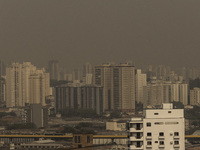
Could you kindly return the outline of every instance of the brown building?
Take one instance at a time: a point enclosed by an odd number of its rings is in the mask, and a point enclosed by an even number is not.
[[[91,134],[74,134],[73,137],[73,148],[82,148],[89,147],[93,146],[93,135]]]
[[[36,128],[47,127],[48,123],[48,110],[45,106],[44,108],[41,104],[30,104],[27,109],[27,119],[26,119],[28,123],[33,123],[38,127]]]

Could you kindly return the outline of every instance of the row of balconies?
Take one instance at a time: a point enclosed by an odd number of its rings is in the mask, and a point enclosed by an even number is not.
[[[181,146],[178,144],[173,146],[175,148],[179,148]],[[166,146],[164,145],[158,145],[159,148],[164,148]],[[146,145],[146,148],[152,148],[152,145]]]
[[[132,135],[134,136],[130,136],[130,141],[138,141],[143,140],[143,136]],[[152,140],[152,136],[146,136],[146,140]],[[163,140],[166,138],[163,136],[159,136],[158,139]],[[178,136],[174,136],[174,139],[180,139],[180,137]]]
[[[144,146],[145,145],[131,145],[129,146],[130,150],[143,150]],[[165,145],[158,145],[158,148],[165,148]],[[152,145],[146,145],[146,148],[151,149],[152,147]],[[180,148],[180,145],[175,145],[172,147],[176,148]]]
[[[152,136],[146,136],[146,140],[152,140]],[[164,140],[166,138],[163,136],[158,136],[158,139],[160,139]],[[175,136],[172,138],[176,139],[180,139],[180,136]]]

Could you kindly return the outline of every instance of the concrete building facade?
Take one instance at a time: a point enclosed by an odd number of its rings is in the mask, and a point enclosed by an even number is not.
[[[27,123],[33,123],[38,127],[36,128],[47,127],[48,125],[48,110],[45,106],[44,108],[41,104],[30,104],[27,109],[27,116],[26,116],[27,118],[26,119]]]
[[[136,83],[135,81],[136,85],[136,90],[135,88],[136,92],[136,101],[139,102],[143,103],[144,101],[143,87],[147,85],[147,78],[146,74],[142,74],[141,69],[137,69],[136,72],[136,77],[135,75]]]
[[[193,90],[190,90],[190,105],[199,105],[200,103],[200,88],[196,88],[198,87],[194,88]]]
[[[50,88],[49,77],[48,73],[46,73],[44,69],[40,70],[37,70],[37,68],[29,62],[23,62],[22,64],[18,63],[12,63],[11,65],[6,68],[6,106],[9,107],[18,107],[25,106],[26,103],[34,103],[34,101],[38,101],[40,96],[44,98],[50,93]],[[44,86],[45,90],[43,92],[41,89],[41,82],[43,82],[41,79],[36,79],[36,75],[40,75],[38,74],[42,74],[45,76],[44,80]],[[35,91],[42,91],[43,94],[40,93]],[[33,101],[33,96],[35,97]]]
[[[50,79],[53,80],[60,80],[60,78],[59,73],[60,75],[59,62],[56,60],[52,60],[48,62],[48,71],[50,74]]]
[[[105,65],[95,66],[94,71],[93,83],[96,85],[103,86],[104,88],[103,94],[104,96],[104,110],[107,111],[118,110],[122,111],[133,112],[135,109],[135,67],[128,64],[112,65],[114,64],[103,64]]]
[[[144,118],[132,118],[128,125],[129,137],[129,149],[132,150],[145,150],[149,149],[156,150],[160,149],[171,150],[185,150],[185,136],[184,113],[183,109],[173,109],[173,105],[168,103],[169,104],[163,104],[163,109],[148,109],[144,111]]]
[[[143,87],[144,98],[144,102],[143,103],[145,109],[147,106],[151,106],[160,105],[163,103],[176,102],[180,102],[184,105],[187,105],[188,103],[188,84],[176,83],[153,83],[155,84],[149,83],[148,85]]]
[[[99,114],[103,112],[103,87],[91,85],[84,85],[80,86],[64,86],[56,87],[56,110],[57,112],[62,109],[71,108],[75,109],[82,108],[91,109],[95,110],[97,114]]]

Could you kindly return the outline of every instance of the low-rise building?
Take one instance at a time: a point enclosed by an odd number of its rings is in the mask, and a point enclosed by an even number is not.
[[[109,122],[106,122],[106,130],[119,131],[125,131],[126,129],[126,123],[124,122],[111,121],[107,121]]]

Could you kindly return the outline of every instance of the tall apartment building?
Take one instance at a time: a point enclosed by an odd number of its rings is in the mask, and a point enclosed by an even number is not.
[[[146,74],[142,74],[141,69],[137,69],[136,72],[136,78],[135,76],[136,82],[135,81],[136,85],[136,90],[135,88],[136,92],[136,101],[139,102],[143,103],[144,101],[143,87],[147,85],[147,78]]]
[[[5,79],[2,77],[0,77],[0,107],[4,106],[5,104]]]
[[[182,104],[183,102],[183,105],[188,105],[188,84],[180,84],[179,87],[179,100]]]
[[[59,62],[56,60],[52,60],[48,62],[48,71],[50,74],[50,79],[53,80],[60,80],[60,78],[59,73],[60,75]]]
[[[176,102],[180,102],[184,104],[182,105],[187,105],[188,103],[188,86],[187,84],[177,83],[161,83],[151,84],[151,83],[146,86],[143,87],[144,100],[143,105],[144,103],[144,108],[151,105],[151,106],[160,105],[163,103]]]
[[[135,67],[127,64],[114,65],[112,64],[105,64],[103,65],[95,66],[94,71],[94,78],[93,76],[94,82],[92,82],[96,85],[103,86],[104,88],[104,110],[117,110],[133,112],[135,109]]]
[[[49,95],[50,95],[50,90],[49,73],[46,73],[44,69],[40,70],[38,70],[33,74],[30,75],[29,80],[29,90],[30,88],[29,100],[30,104],[42,104],[44,107],[45,103],[45,97]]]
[[[88,74],[92,74],[92,65],[90,63],[86,62],[83,67],[83,77],[84,77]]]
[[[76,81],[74,82],[82,80],[82,73],[80,69],[74,69],[73,72],[73,81]]]
[[[73,108],[77,109],[78,108],[84,108],[91,109],[95,110],[97,114],[99,114],[103,112],[103,87],[91,85],[74,86],[70,86],[68,85],[66,86],[62,86],[56,87],[56,109],[57,113],[60,109]]]
[[[37,79],[38,83],[35,78],[33,76],[39,72],[41,72],[40,71],[36,69],[36,67],[29,62],[23,62],[22,64],[18,63],[13,63],[9,66],[6,69],[6,106],[8,107],[12,107],[25,106],[25,103],[32,103],[33,101],[33,100],[29,98],[33,97],[30,95],[33,95],[38,98],[40,96],[44,97],[47,96],[50,91],[49,86],[49,79],[47,74],[43,70],[43,74],[47,75],[45,76],[45,90],[43,95],[40,93],[35,92],[34,90],[39,90],[40,86],[39,84],[41,84],[42,80],[38,80]],[[34,101],[37,101],[38,99],[37,100],[35,99]],[[36,86],[36,84],[37,82],[37,85],[39,86]]]
[[[33,123],[38,127],[36,128],[47,127],[48,123],[48,110],[45,106],[44,108],[41,104],[31,104],[28,106],[27,107],[26,112],[27,110],[26,121],[28,123]]]
[[[5,76],[6,72],[6,68],[4,62],[0,60],[0,77]]]
[[[193,90],[190,90],[190,105],[199,105],[200,103],[200,88],[196,88],[198,87],[194,88]]]
[[[146,86],[145,85],[143,89],[144,91],[144,98],[143,107],[146,108],[147,106],[151,106],[160,105],[163,103],[163,88],[161,84],[150,84]]]
[[[144,118],[132,118],[130,122],[128,123],[129,139],[129,149],[132,150],[146,150],[150,149],[155,150],[161,149],[170,150],[185,150],[185,139],[184,110],[182,109],[173,109],[173,105],[168,103],[169,104],[163,104],[163,108],[161,109],[148,109],[144,111]]]

